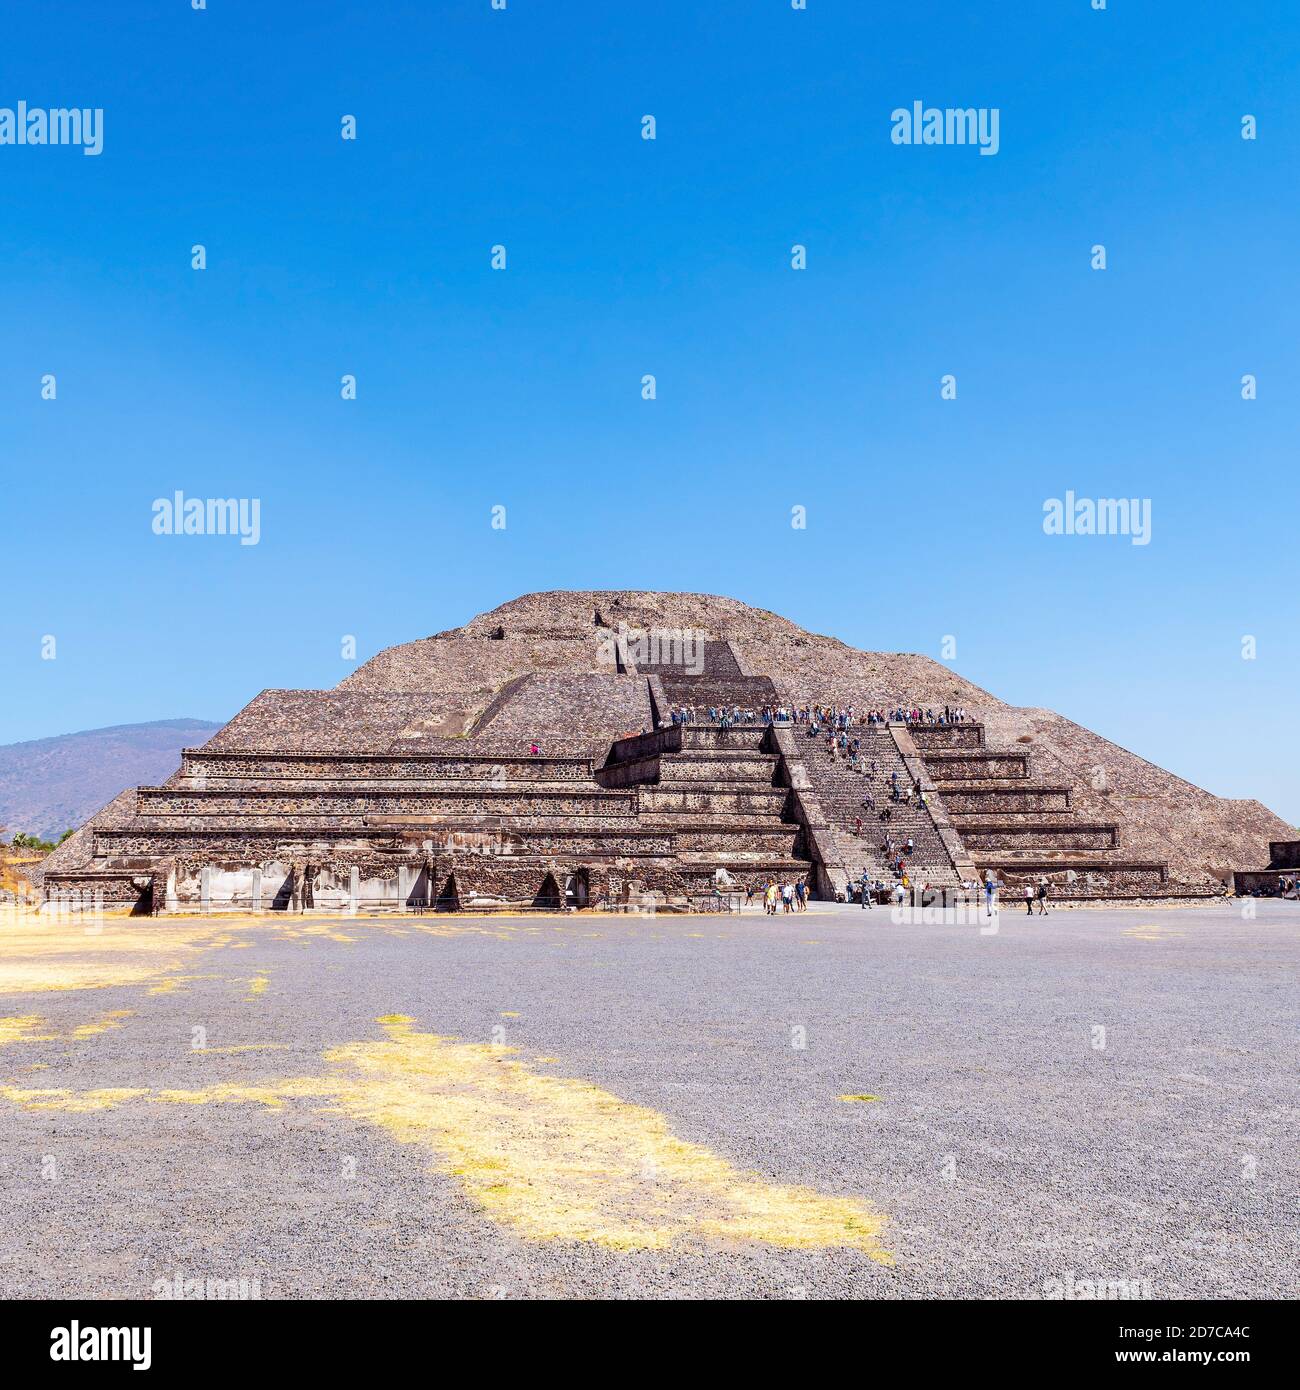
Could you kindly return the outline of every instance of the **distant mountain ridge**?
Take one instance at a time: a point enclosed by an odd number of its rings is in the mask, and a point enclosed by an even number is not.
[[[174,719],[107,727],[0,746],[0,823],[7,839],[19,831],[55,840],[63,831],[81,825],[103,805],[128,787],[161,783],[177,769],[182,748],[202,743],[223,726],[208,720]]]

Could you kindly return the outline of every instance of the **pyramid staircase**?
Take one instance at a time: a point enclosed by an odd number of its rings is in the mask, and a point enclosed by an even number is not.
[[[962,881],[951,849],[942,836],[930,809],[914,797],[909,804],[890,801],[891,775],[895,773],[900,790],[913,786],[913,777],[890,730],[882,726],[854,726],[851,736],[861,741],[859,769],[855,771],[844,757],[830,751],[825,731],[810,737],[809,726],[797,725],[794,730],[796,744],[826,816],[833,829],[840,854],[852,880],[865,871],[888,882],[894,879],[892,856],[886,856],[883,845],[887,834],[897,847],[893,855],[904,854],[909,881],[934,887],[955,887]],[[861,805],[869,793],[875,803],[874,810]],[[909,856],[903,848],[909,836],[915,844]],[[883,823],[879,813],[888,809],[891,818]],[[857,820],[861,819],[861,833],[855,833]]]

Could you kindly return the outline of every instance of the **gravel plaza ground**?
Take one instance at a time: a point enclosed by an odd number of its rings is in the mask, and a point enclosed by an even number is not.
[[[1088,1296],[1294,1298],[1298,1287],[1297,986],[1300,903],[1227,901],[1213,906],[1061,910],[1034,920],[1012,905],[997,923],[892,922],[888,910],[816,904],[801,916],[555,916],[104,920],[101,927],[22,916],[0,921],[0,1296],[149,1298],[194,1280],[260,1297],[1083,1298]]]

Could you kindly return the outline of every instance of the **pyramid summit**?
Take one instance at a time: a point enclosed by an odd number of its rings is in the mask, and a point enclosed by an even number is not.
[[[692,903],[772,878],[805,880],[817,895],[841,896],[862,877],[940,892],[991,874],[1010,888],[1047,879],[1058,898],[1192,897],[1221,892],[1228,874],[1257,863],[1263,843],[1286,836],[1287,825],[1257,802],[1220,799],[1048,710],[1011,707],[925,655],[864,652],[723,595],[634,591],[558,591],[523,595],[452,630],[382,650],[332,690],[265,690],[201,747],[187,750],[167,781],[120,794],[45,861],[41,876],[49,902],[101,894],[105,902],[153,913],[230,909],[350,910]]]

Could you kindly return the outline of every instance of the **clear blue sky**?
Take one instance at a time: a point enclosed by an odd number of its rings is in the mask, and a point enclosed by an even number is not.
[[[1300,820],[1297,627],[1300,14],[1289,0],[1250,3],[1057,0],[899,5],[860,0],[665,0],[658,4],[467,0],[349,3],[86,3],[12,7],[0,61],[0,105],[104,107],[104,153],[0,145],[2,531],[0,742],[171,715],[226,719],[264,686],[331,686],[348,673],[340,638],[356,634],[359,660],[537,588],[631,587],[725,592],[866,648],[939,653],[955,634],[958,671],[1011,702],[1052,707],[1223,795],[1256,796]],[[151,503],[175,492],[261,499],[261,544],[153,535]],[[999,108],[1001,151],[892,145],[890,111],[913,103]],[[1065,494],[1151,498],[1153,542],[1043,535],[1042,503]],[[793,243],[808,246],[808,270],[789,268]],[[1090,270],[1092,244],[1107,245],[1108,270]],[[357,375],[358,400],[340,400],[342,374]],[[190,270],[192,244],[207,246],[209,269]],[[1259,400],[1239,398],[1246,372],[1258,375]],[[493,243],[508,247],[508,270],[489,268]],[[957,375],[958,400],[939,399],[943,374]],[[39,399],[44,373],[57,375],[57,401]],[[658,377],[658,400],[641,400],[642,374]],[[1258,117],[1259,139],[1239,138],[1244,113]],[[357,116],[358,140],[340,139],[342,115]]]

